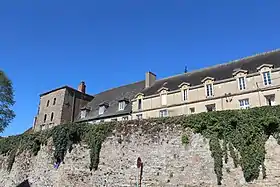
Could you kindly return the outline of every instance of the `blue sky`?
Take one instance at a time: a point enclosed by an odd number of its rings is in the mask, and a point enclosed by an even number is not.
[[[14,84],[16,104],[13,108],[17,116],[1,136],[5,136],[20,133],[32,126],[33,119],[36,114],[39,101],[39,94],[62,85],[77,87],[81,80],[86,81],[88,93],[94,94],[110,88],[144,79],[145,71],[152,71],[160,78],[184,72],[184,65],[188,66],[189,71],[211,65],[218,64],[250,55],[278,48],[280,43],[280,14],[279,10],[280,0],[261,0],[231,1],[217,0],[213,1],[201,0],[143,0],[139,1],[125,0],[102,0],[98,1],[90,0],[79,1],[63,0],[50,0],[46,1],[30,0],[23,1],[0,1],[0,68],[5,71]]]

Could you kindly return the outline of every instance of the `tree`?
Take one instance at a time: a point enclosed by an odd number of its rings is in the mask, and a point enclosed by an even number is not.
[[[14,104],[15,103],[14,99],[14,95],[13,90],[12,83],[8,78],[3,71],[0,70],[0,133],[4,131],[4,130],[10,123],[15,116],[14,112],[11,108]]]

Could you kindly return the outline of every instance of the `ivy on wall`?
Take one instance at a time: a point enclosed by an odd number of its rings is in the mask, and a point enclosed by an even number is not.
[[[229,155],[233,160],[235,167],[241,166],[245,180],[248,182],[258,178],[260,171],[260,166],[262,169],[263,177],[266,177],[266,169],[264,164],[265,154],[265,143],[270,135],[274,136],[280,144],[280,129],[279,125],[280,119],[280,106],[274,106],[272,107],[262,107],[243,110],[238,110],[220,111],[205,113],[195,114],[188,116],[182,116],[163,118],[157,118],[131,122],[119,123],[114,122],[95,125],[89,124],[70,124],[57,126],[51,129],[40,132],[24,134],[0,139],[0,154],[9,155],[8,162],[8,170],[10,171],[16,156],[26,150],[31,151],[35,156],[40,149],[41,145],[45,144],[49,138],[52,138],[55,149],[53,156],[54,160],[60,159],[62,162],[67,151],[71,151],[73,145],[83,141],[87,143],[90,149],[90,170],[96,170],[98,167],[100,150],[105,139],[112,134],[114,130],[127,134],[135,133],[133,128],[141,128],[142,133],[151,134],[160,132],[162,128],[171,127],[175,124],[181,125],[182,128],[187,128],[192,129],[194,133],[199,133],[209,140],[209,146],[214,162],[214,171],[217,177],[217,184],[221,184],[223,176],[223,164],[228,162]],[[182,135],[182,143],[186,145],[189,141],[188,136]]]

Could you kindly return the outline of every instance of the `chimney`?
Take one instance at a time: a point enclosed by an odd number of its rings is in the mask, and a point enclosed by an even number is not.
[[[151,72],[147,72],[145,78],[145,88],[147,88],[151,86],[155,83],[156,79],[156,75],[155,74]]]
[[[79,91],[83,93],[87,92],[86,91],[86,86],[84,81],[83,81],[79,84],[78,91]]]

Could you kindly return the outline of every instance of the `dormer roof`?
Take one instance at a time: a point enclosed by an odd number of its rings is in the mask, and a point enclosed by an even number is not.
[[[142,93],[146,96],[157,94],[159,89],[161,88],[164,83],[165,83],[164,87],[168,88],[170,92],[171,91],[178,90],[178,86],[183,82],[190,83],[191,87],[204,84],[201,81],[206,77],[213,77],[215,80],[215,82],[226,79],[232,78],[232,73],[233,75],[234,70],[239,68],[248,71],[248,74],[254,73],[258,71],[257,68],[264,64],[268,62],[276,68],[280,68],[280,49],[272,51],[263,53],[248,57],[237,60],[231,62],[218,65],[193,71],[189,71],[189,72],[174,76],[156,80],[156,82],[150,87],[143,90]]]

